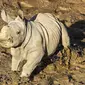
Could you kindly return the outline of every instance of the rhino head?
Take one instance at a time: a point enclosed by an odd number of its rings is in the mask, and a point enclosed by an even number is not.
[[[0,45],[5,48],[17,47],[18,46],[23,42],[26,36],[26,27],[24,19],[23,19],[19,16],[18,16],[14,19],[12,19],[3,9],[1,12],[1,16],[2,20],[6,22],[8,24],[4,26],[3,26],[0,33]]]

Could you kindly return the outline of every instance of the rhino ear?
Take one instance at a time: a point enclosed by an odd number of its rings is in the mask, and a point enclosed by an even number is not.
[[[23,21],[24,17],[23,12],[24,11],[20,10],[18,11],[18,15],[15,19],[15,20],[22,21]]]
[[[13,20],[5,11],[6,10],[1,10],[1,16],[2,20],[8,23]]]
[[[19,8],[18,14],[22,20],[23,18],[24,20],[24,15],[22,10],[20,9]]]

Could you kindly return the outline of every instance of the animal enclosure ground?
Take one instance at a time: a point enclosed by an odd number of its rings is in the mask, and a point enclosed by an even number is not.
[[[61,52],[60,52],[57,54],[52,56],[51,59],[47,60],[49,59],[44,60],[34,72],[33,75],[36,75],[33,77],[31,77],[31,81],[28,81],[28,78],[20,78],[20,72],[12,72],[11,69],[11,59],[10,50],[2,48],[0,48],[0,85],[85,85],[85,0],[2,0],[0,2],[0,11],[2,8],[3,7],[10,15],[15,16],[18,14],[18,10],[19,8],[17,4],[17,1],[21,2],[25,2],[27,4],[24,4],[21,8],[24,12],[25,17],[28,19],[29,19],[34,15],[40,12],[48,12],[52,13],[55,17],[59,18],[66,26],[68,29],[69,34],[71,38],[72,47],[71,58],[70,62],[71,66],[69,70],[66,65],[61,65],[60,62]],[[5,23],[0,19],[0,30],[2,27]],[[28,8],[28,3],[29,3],[33,6],[32,8]]]

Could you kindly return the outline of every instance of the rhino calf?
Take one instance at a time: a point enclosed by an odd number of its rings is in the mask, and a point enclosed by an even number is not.
[[[7,48],[11,48],[12,62],[12,63],[11,67],[12,71],[17,71],[18,69],[19,63],[24,60],[28,60],[27,61],[23,67],[22,70],[21,77],[22,77],[26,76],[24,77],[30,76],[33,71],[41,60],[44,55],[47,54],[48,56],[52,54],[56,51],[56,49],[60,42],[60,39],[62,39],[62,45],[66,48],[68,48],[70,45],[70,40],[66,29],[63,24],[59,21],[52,15],[49,13],[39,13],[36,17],[34,21],[29,20],[28,22],[26,19],[19,16],[18,16],[14,19],[13,19],[7,14],[6,13],[3,9],[1,12],[1,18],[8,24],[5,26],[3,26],[2,30],[1,28],[0,39],[0,45],[3,47]]]

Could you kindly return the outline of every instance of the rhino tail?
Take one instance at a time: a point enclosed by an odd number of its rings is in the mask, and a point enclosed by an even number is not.
[[[62,34],[62,44],[64,47],[65,48],[71,47],[70,46],[70,38],[68,34],[67,28],[65,27],[63,23],[60,22],[61,29],[62,31],[61,30]]]

